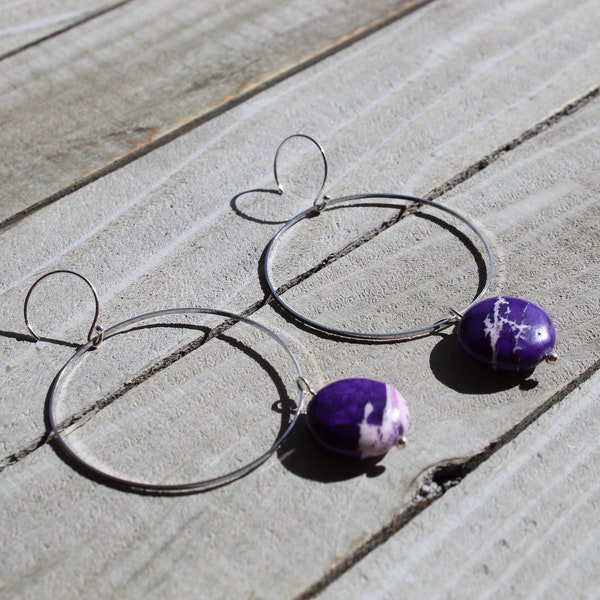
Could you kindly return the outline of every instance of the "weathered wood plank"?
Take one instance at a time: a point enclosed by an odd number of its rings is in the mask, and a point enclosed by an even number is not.
[[[66,30],[122,4],[124,1],[90,0],[84,2],[73,0],[62,0],[58,2],[50,2],[35,0],[5,0],[0,7],[0,60],[40,41],[61,33]]]
[[[598,517],[600,509],[600,443],[598,435],[600,412],[597,400],[600,390],[600,374],[596,375],[569,395],[461,483],[324,591],[322,599],[365,597],[382,600],[386,598],[449,598],[453,597],[504,598],[594,598],[600,588],[600,557],[595,550],[600,540]]]
[[[41,202],[47,202],[126,160],[167,139],[172,133],[221,112],[285,76],[391,20],[422,2],[385,0],[375,3],[336,0],[328,3],[291,1],[279,4],[264,0],[252,2],[163,2],[157,0],[130,3],[0,63],[0,84],[2,135],[0,144],[11,161],[2,161],[0,173],[3,183],[0,199],[0,217],[2,221]]]
[[[45,446],[1,473],[2,529],[15,544],[0,573],[7,597],[59,592],[77,597],[92,589],[95,596],[195,596],[200,588],[213,597],[289,597],[300,592],[400,514],[411,501],[419,475],[438,462],[474,454],[519,423],[592,364],[597,357],[597,201],[598,107],[596,102],[505,156],[442,199],[482,222],[495,243],[500,267],[494,290],[522,294],[545,305],[557,322],[563,359],[555,368],[540,367],[530,388],[518,389],[467,366],[451,340],[430,338],[393,346],[338,343],[299,331],[267,307],[256,317],[277,330],[291,342],[315,386],[344,375],[361,374],[390,381],[405,391],[415,420],[408,449],[390,454],[369,477],[360,477],[320,458],[301,428],[279,457],[250,477],[210,494],[173,499],[132,496],[99,486],[75,473]],[[534,2],[510,5],[516,13],[497,8],[488,21],[468,22],[469,2],[435,5],[206,124],[194,132],[100,180],[13,227],[3,235],[1,329],[14,332],[24,292],[37,273],[62,264],[90,274],[101,291],[105,325],[152,308],[178,304],[209,304],[242,310],[263,297],[255,274],[259,257],[277,222],[307,204],[306,196],[261,194],[247,194],[228,204],[237,191],[271,185],[268,171],[275,145],[287,133],[304,129],[323,140],[331,157],[334,192],[384,188],[424,193],[589,89],[597,41],[589,45],[590,3],[565,5],[560,18]],[[41,404],[53,373],[72,351],[3,337],[2,436],[8,454],[43,432]],[[150,381],[150,396],[133,396],[130,410],[117,404],[89,425],[92,444],[119,432],[126,435],[112,446],[126,461],[142,456],[134,465],[146,469],[151,438],[141,425],[154,413],[171,407],[161,399],[181,393],[184,411],[194,402],[186,386],[204,381],[195,356],[177,365],[182,381],[162,376]],[[232,381],[219,394],[215,385],[205,399],[238,432],[244,428],[243,416],[230,414],[229,398],[249,409],[254,397],[240,398]],[[445,239],[432,239],[440,257],[472,267],[459,244],[444,252]],[[286,176],[301,180],[312,173],[303,156],[299,167],[286,158]],[[431,39],[452,39],[424,68],[429,52],[420,45]],[[80,313],[49,331],[70,334],[87,319]],[[565,20],[578,35],[571,45],[557,43]],[[172,429],[174,446],[190,441],[182,420]],[[401,306],[424,286],[417,281],[399,292]],[[99,360],[110,386],[118,366]],[[410,47],[420,68],[397,62]],[[529,74],[512,87],[505,84],[519,67]],[[144,360],[161,349],[144,345]],[[397,118],[398,113],[415,115],[409,125]],[[461,293],[461,281],[453,281],[447,291]],[[438,160],[428,162],[429,153],[439,144]],[[419,239],[416,248],[430,248],[429,239]],[[48,308],[60,308],[61,297],[54,297]],[[166,439],[153,449],[166,454]],[[361,86],[348,86],[362,72]],[[436,76],[447,78],[440,93]],[[530,26],[540,27],[532,39]]]

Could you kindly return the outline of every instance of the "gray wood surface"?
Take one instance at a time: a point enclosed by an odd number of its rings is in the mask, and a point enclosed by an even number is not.
[[[0,176],[4,182],[0,195],[0,219],[10,222],[33,206],[48,203],[206,120],[393,19],[420,3],[383,0],[373,3],[336,1],[304,3],[299,0],[277,3],[264,0],[249,2],[197,2],[149,0],[141,2],[124,2],[118,9],[106,12],[46,41],[41,48],[31,47],[0,62],[2,145],[12,160],[1,163]]]
[[[466,596],[482,598],[596,598],[600,587],[600,558],[596,546],[600,535],[598,517],[600,509],[600,465],[598,388],[600,380],[598,373],[576,389],[456,487],[327,589],[320,598],[395,598],[399,595],[418,598],[461,598]]]
[[[220,42],[267,60],[281,59],[293,75],[224,109],[185,133],[173,125],[173,140],[140,156],[129,138],[120,150],[126,158],[105,172],[101,168],[116,149],[89,155],[100,176],[80,184],[82,164],[66,156],[58,177],[24,171],[25,153],[4,164],[13,173],[0,205],[10,223],[0,235],[0,347],[4,368],[0,390],[1,498],[0,524],[6,549],[0,560],[0,597],[244,598],[359,597],[366,595],[365,572],[393,569],[381,556],[434,529],[401,551],[422,558],[406,597],[423,597],[421,590],[438,590],[440,597],[503,597],[514,582],[534,594],[594,590],[596,562],[581,560],[572,540],[579,534],[588,548],[598,542],[596,500],[563,514],[564,505],[575,493],[590,494],[598,475],[577,463],[577,448],[594,434],[598,412],[586,407],[598,393],[598,190],[599,123],[597,5],[593,2],[435,2],[306,67],[306,55],[319,56],[326,42],[310,27],[332,3],[307,11],[282,40],[301,55],[258,49],[252,36],[235,34],[256,23],[229,4],[220,12],[200,2],[188,11],[214,11],[213,19],[234,24]],[[37,276],[57,267],[74,269],[93,279],[99,291],[103,326],[147,311],[174,306],[209,306],[248,313],[287,339],[314,388],[345,376],[365,376],[393,383],[406,395],[413,416],[409,444],[374,464],[347,465],[317,451],[301,422],[276,456],[247,477],[212,492],[179,497],[152,497],[121,492],[83,477],[47,444],[43,402],[54,374],[73,352],[72,347],[45,342],[33,344],[22,324],[22,301]],[[521,295],[546,307],[558,326],[560,363],[541,366],[525,380],[496,377],[468,362],[450,332],[396,345],[350,343],[305,332],[268,303],[258,267],[265,244],[287,218],[308,206],[318,186],[321,166],[311,147],[293,144],[282,155],[283,196],[273,194],[272,158],[279,141],[298,130],[316,136],[326,147],[331,173],[326,192],[395,191],[430,196],[472,217],[491,239],[498,265],[490,293]],[[146,380],[99,411],[101,400],[198,333],[177,318],[179,326],[145,329],[108,341],[84,360],[60,405],[61,418],[80,414],[68,436],[91,460],[127,477],[172,482],[214,475],[235,467],[272,443],[296,394],[289,360],[266,339],[239,325]],[[186,68],[171,69],[157,57],[175,56],[183,41],[170,33],[177,19],[188,19],[190,37],[211,20],[163,12],[159,3],[131,2],[96,19],[93,37],[80,25],[0,63],[8,77],[24,79],[11,107],[24,125],[3,132],[3,144],[19,136],[25,149],[33,145],[33,120],[59,132],[70,115],[94,113],[86,94],[99,102],[91,128],[73,133],[96,140],[118,120],[127,130],[144,121],[146,104],[127,101],[127,90],[107,81],[132,81],[129,91],[162,89],[153,106],[163,123],[176,123],[178,106],[165,98],[189,84]],[[478,284],[477,254],[446,226],[456,224],[432,210],[408,217],[286,291],[292,305],[332,324],[387,330],[436,321],[471,298]],[[292,280],[388,217],[392,208],[355,207],[319,215],[283,243],[274,268],[278,283]],[[87,291],[74,280],[56,278],[37,290],[31,313],[44,336],[77,341],[86,337],[91,307]],[[555,552],[506,554],[502,546],[485,545],[491,533],[520,511],[519,495],[534,494],[550,507],[542,525],[508,540],[547,549],[554,539],[543,535],[551,520],[575,530]],[[27,88],[60,80],[58,67],[45,83],[36,81],[34,64],[58,63],[55,53],[81,53],[86,76],[60,98],[66,109],[58,115],[51,101],[34,111]],[[573,442],[573,470],[563,470],[566,452],[548,451],[547,471],[539,472],[531,448],[545,445],[554,416],[575,436],[573,424],[589,415],[590,430]],[[127,42],[154,53],[145,70],[129,61],[102,71],[98,64],[119,55],[118,33],[145,18],[150,31]],[[463,528],[473,555],[451,584],[452,561],[439,556],[439,545],[452,527]],[[258,29],[272,34],[297,12],[292,4],[273,5],[252,3]],[[478,503],[506,463],[515,496],[506,495],[492,522],[489,507]],[[569,577],[556,590],[534,576],[541,569],[560,571],[577,562],[585,582],[578,588]],[[368,30],[388,13],[360,14],[348,7],[339,22]],[[22,216],[23,204],[11,203],[27,187],[35,198],[61,197]],[[194,63],[212,70],[228,55],[213,49]],[[73,156],[83,155],[78,141],[58,134],[55,143]],[[373,577],[367,594],[385,597],[387,583]],[[542,481],[554,469],[556,497],[548,497]],[[114,108],[122,101],[123,115],[101,110],[103,93]],[[247,75],[244,61],[231,70],[231,80]],[[402,581],[404,571],[399,567],[385,581]],[[193,319],[197,328],[216,324],[216,320]],[[156,72],[170,83],[158,87]],[[283,403],[283,417],[272,405]]]

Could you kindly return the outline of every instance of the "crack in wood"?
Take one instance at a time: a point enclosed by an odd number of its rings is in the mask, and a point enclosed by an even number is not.
[[[540,134],[563,119],[575,113],[600,95],[600,86],[597,86],[581,97],[569,103],[542,121],[534,125],[520,135],[474,163],[445,182],[430,192],[426,198],[434,200],[483,170],[509,152]]]
[[[293,600],[309,600],[315,597],[374,550],[383,544],[432,504],[442,498],[449,489],[458,485],[470,474],[499,450],[515,439],[526,429],[554,406],[559,403],[578,387],[582,385],[596,373],[600,367],[600,358],[582,373],[553,395],[545,402],[534,410],[521,421],[480,452],[462,461],[455,461],[434,466],[423,478],[408,507],[393,517],[389,523],[365,542],[356,548],[352,553]]]
[[[25,446],[13,453],[3,458],[0,462],[0,473],[5,469],[17,463],[48,443],[54,437],[52,433],[46,432]]]
[[[16,48],[6,52],[0,56],[0,61],[5,60],[26,50],[41,44],[46,41],[59,36],[66,32],[102,16],[132,2],[134,0],[122,0],[106,7],[89,13],[79,19],[52,32]]]
[[[318,264],[293,278],[276,289],[279,296],[335,262],[359,248],[408,216],[415,213],[418,206],[411,206],[410,208],[406,207],[401,208],[391,217],[379,225],[364,233],[349,242],[339,250],[331,253]]]

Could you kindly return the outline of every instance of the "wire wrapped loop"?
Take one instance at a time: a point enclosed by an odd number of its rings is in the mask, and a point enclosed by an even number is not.
[[[328,177],[328,164],[324,149],[323,148],[318,141],[306,134],[297,133],[289,136],[280,143],[276,151],[274,161],[274,177],[280,194],[285,190],[279,180],[277,165],[280,153],[285,145],[291,140],[295,138],[303,138],[308,140],[314,144],[318,149],[322,158],[324,171],[321,185],[313,201],[313,205],[319,213],[325,208],[328,197],[326,196],[320,197],[323,191]]]
[[[92,292],[94,297],[95,309],[93,320],[88,333],[87,338],[88,342],[94,340],[93,347],[97,347],[102,341],[102,328],[97,323],[99,316],[99,301],[97,291],[91,282],[81,274],[71,270],[60,269],[48,272],[38,278],[30,288],[26,296],[24,303],[24,314],[25,324],[27,328],[36,341],[40,341],[42,338],[33,329],[28,316],[28,309],[31,296],[34,290],[39,283],[48,277],[57,274],[68,274],[76,276],[85,282]]]

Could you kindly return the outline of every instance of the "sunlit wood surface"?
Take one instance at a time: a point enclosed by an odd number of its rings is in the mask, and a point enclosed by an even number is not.
[[[0,598],[594,598],[600,588],[599,527],[599,337],[600,47],[598,2],[573,0],[381,2],[143,2],[61,2],[5,1],[0,6],[0,177],[0,351],[3,356],[0,391],[0,525],[4,547],[0,561]],[[32,322],[45,340],[34,343],[23,322],[23,300],[36,278],[53,269],[76,270],[96,285],[104,328],[145,312],[174,307],[212,307],[246,315],[272,329],[289,344],[314,389],[344,377],[366,377],[391,383],[403,392],[412,412],[408,443],[375,462],[351,463],[327,456],[313,444],[301,416],[290,436],[268,461],[241,479],[204,493],[172,496],[133,493],[114,488],[79,472],[49,438],[44,406],[54,376],[86,336],[94,308],[89,290],[74,277],[55,276],[37,287],[30,306]],[[452,330],[397,343],[350,342],[302,327],[271,301],[261,264],[266,244],[287,219],[309,207],[321,183],[322,163],[314,147],[297,139],[285,147],[279,167],[286,192],[277,195],[272,162],[279,142],[298,131],[319,139],[328,156],[327,195],[390,191],[431,198],[472,218],[490,240],[497,264],[488,295],[518,295],[543,306],[557,324],[559,361],[521,377],[498,376],[466,359]],[[59,418],[74,420],[66,436],[93,464],[125,477],[152,482],[181,482],[219,476],[266,451],[286,424],[298,396],[289,359],[271,339],[239,323],[188,354],[171,359],[173,349],[207,334],[220,318],[170,318],[107,340],[83,360],[61,396]],[[382,226],[399,208],[378,202],[328,211],[303,222],[279,247],[272,274],[293,308],[333,327],[386,332],[432,323],[469,304],[485,276],[485,254],[476,236],[442,212],[426,208]],[[344,248],[367,232],[376,233],[348,253]]]

